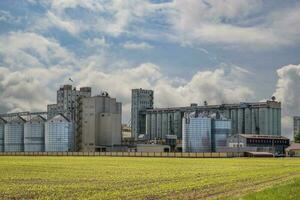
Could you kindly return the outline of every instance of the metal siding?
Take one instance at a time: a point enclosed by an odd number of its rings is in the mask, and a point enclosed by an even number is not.
[[[73,140],[74,134],[73,125],[72,123],[67,121],[55,122],[47,121],[45,124],[45,151],[48,152],[52,152],[50,151],[57,152],[63,152],[72,151],[73,145]]]
[[[168,133],[168,114],[166,113],[162,113],[162,135],[164,139],[165,137]]]
[[[13,121],[5,124],[4,137],[4,148],[5,152],[23,152],[24,150],[24,123],[20,121]]]
[[[254,133],[252,131],[252,115],[251,115],[252,113],[250,109],[248,108],[246,108],[245,111],[245,132],[246,134],[250,134]]]
[[[183,124],[184,129],[183,142],[184,142],[183,147],[183,152],[210,152],[211,150],[211,119],[209,118],[202,118],[198,117],[200,118],[190,118],[185,121],[183,121],[184,125]]]
[[[151,132],[150,139],[154,139],[157,138],[157,130],[156,117],[156,113],[152,113],[151,116]]]
[[[27,152],[40,152],[44,151],[44,139],[45,141],[44,134],[44,122],[26,122],[24,126],[24,151]]]
[[[0,152],[3,152],[4,150],[4,128],[5,124],[0,122]]]
[[[157,132],[156,136],[157,134],[157,138],[162,139],[162,114],[161,113],[157,113],[156,122],[157,128],[156,132]]]

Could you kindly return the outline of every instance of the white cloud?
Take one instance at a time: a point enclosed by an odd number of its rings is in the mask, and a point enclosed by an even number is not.
[[[284,66],[277,70],[278,78],[277,86],[276,90],[273,95],[279,100],[282,102],[282,113],[283,119],[282,117],[283,134],[287,135],[291,137],[292,135],[293,128],[292,123],[292,117],[295,116],[299,116],[300,114],[300,109],[299,105],[300,99],[300,65],[286,65],[288,66]]]
[[[130,42],[126,42],[123,44],[123,48],[133,50],[141,50],[152,49],[153,47],[153,46],[145,42],[138,43],[129,41]]]
[[[189,0],[185,1],[175,0],[166,7],[168,19],[173,28],[173,31],[177,37],[178,41],[184,44],[195,44],[204,42],[228,45],[234,47],[239,47],[255,49],[266,49],[288,45],[293,45],[295,41],[299,42],[299,37],[295,36],[300,34],[300,21],[299,6],[294,8],[275,10],[263,10],[263,2],[259,0],[250,2],[246,0],[237,1],[231,0],[215,0],[207,1]]]
[[[41,67],[45,67],[60,64],[66,66],[74,65],[74,55],[60,45],[56,40],[44,37],[40,35],[35,33],[17,32],[12,32],[6,35],[0,36],[0,44],[2,48],[0,52],[2,59],[1,61],[4,66],[16,69],[18,68]]]

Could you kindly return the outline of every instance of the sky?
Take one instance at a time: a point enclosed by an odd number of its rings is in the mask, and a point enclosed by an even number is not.
[[[292,116],[300,114],[300,19],[300,1],[294,0],[238,0],[69,0],[0,0],[0,112],[35,111],[46,111],[46,105],[56,101],[56,91],[62,84],[70,84],[69,78],[72,78],[74,87],[91,86],[94,95],[107,91],[110,95],[123,103],[123,123],[130,122],[130,104],[132,88],[154,89],[155,107],[185,106],[195,102],[202,105],[205,100],[210,104],[248,102],[269,100],[274,95],[282,104],[282,134],[291,138],[292,132]]]

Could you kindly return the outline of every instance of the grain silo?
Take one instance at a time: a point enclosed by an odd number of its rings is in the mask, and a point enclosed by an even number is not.
[[[231,132],[231,120],[223,119],[212,119],[212,151],[215,152],[223,152],[224,150],[227,146],[227,139]]]
[[[183,135],[182,146],[183,152],[211,152],[211,118],[205,117],[196,117],[190,116],[193,114],[189,114],[183,118],[182,126],[183,130]]]
[[[24,124],[26,121],[26,120],[19,116],[15,116],[17,117],[13,117],[5,124],[4,135],[4,148],[5,152],[23,152],[24,150]]]
[[[40,152],[44,151],[45,147],[45,133],[44,129],[46,119],[39,115],[32,118],[24,124],[24,151],[27,152]]]
[[[50,119],[45,122],[45,151],[48,152],[52,151],[53,152],[62,152],[73,151],[74,143],[74,127],[73,123],[69,121],[66,117],[60,114]]]
[[[6,121],[5,119],[4,121],[4,119],[0,117],[0,152],[3,152],[4,150],[4,129]]]

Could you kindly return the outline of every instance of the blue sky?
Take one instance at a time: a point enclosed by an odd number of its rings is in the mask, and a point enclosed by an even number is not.
[[[166,1],[154,0],[52,0],[1,0],[0,8],[0,112],[8,112],[30,110],[46,110],[46,104],[55,102],[56,89],[61,85],[68,82],[70,76],[74,81],[76,86],[92,85],[94,95],[104,90],[123,102],[124,121],[129,121],[130,101],[130,89],[142,87],[155,90],[155,106],[182,106],[194,102],[201,104],[205,99],[210,104],[239,102],[244,101],[258,101],[268,99],[273,95],[282,102],[283,130],[284,135],[290,135],[292,127],[291,115],[300,115],[299,101],[300,81],[300,2],[295,0],[280,1],[246,0],[170,0]]]

